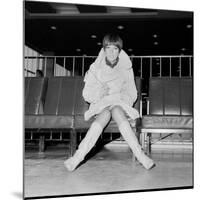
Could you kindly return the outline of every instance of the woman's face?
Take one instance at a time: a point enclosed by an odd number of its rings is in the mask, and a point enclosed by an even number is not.
[[[116,60],[119,54],[119,48],[114,45],[109,45],[105,47],[105,54],[107,58],[110,62],[112,62]]]

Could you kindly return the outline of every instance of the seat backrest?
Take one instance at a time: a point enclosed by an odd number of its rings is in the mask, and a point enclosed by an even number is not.
[[[44,101],[47,84],[47,78],[39,77],[25,77],[25,97],[25,115],[35,115],[39,114],[40,107],[43,105]]]
[[[89,106],[89,104],[85,102],[82,96],[82,91],[84,86],[83,77],[77,77],[76,80],[76,90],[75,107],[74,114],[77,115],[83,115],[88,108]],[[140,111],[140,107],[141,93],[141,78],[137,77],[136,77],[135,81],[137,90],[138,92],[138,96],[137,100],[134,105],[134,109],[135,108],[139,111]]]
[[[83,82],[84,77],[76,77],[76,92],[75,105],[74,114],[77,115],[83,115],[85,112],[86,111],[88,110],[89,104],[86,102],[85,101],[82,95],[82,91],[84,87],[84,80]]]
[[[75,92],[75,80],[77,80],[73,77],[50,77],[52,78],[48,78],[48,85],[45,103],[44,108],[44,114],[47,115],[72,115],[74,112]]]
[[[170,78],[166,77],[159,78],[155,77],[157,78],[151,78],[149,82],[149,102],[150,100],[149,109],[149,114],[160,115],[192,115],[193,111],[193,87],[192,78],[182,77],[181,78],[177,77]]]

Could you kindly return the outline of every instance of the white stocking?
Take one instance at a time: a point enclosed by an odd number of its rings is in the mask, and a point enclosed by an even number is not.
[[[128,121],[124,121],[119,125],[119,129],[122,135],[130,147],[132,151],[138,160],[146,169],[150,169],[155,165],[152,159],[151,159],[146,155],[144,153],[139,143],[137,138]]]
[[[97,122],[93,122],[91,126],[86,135],[79,145],[78,149],[75,153],[73,157],[70,158],[64,162],[65,167],[70,171],[76,170],[75,169],[82,160],[84,160],[85,157],[92,148],[96,143],[98,139],[101,134],[103,129],[101,125]]]

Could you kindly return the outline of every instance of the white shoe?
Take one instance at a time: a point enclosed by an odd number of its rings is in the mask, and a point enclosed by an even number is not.
[[[152,169],[155,165],[154,161],[151,159],[146,155],[145,154],[142,149],[135,134],[128,121],[123,121],[119,127],[119,129],[122,135],[128,144],[134,154],[139,162],[147,169]]]
[[[73,171],[74,171],[80,162],[79,160],[74,158],[75,157],[72,157],[68,159],[64,162],[64,166],[68,169],[67,170],[72,172]]]
[[[68,159],[64,162],[65,167],[69,170],[67,171],[74,171],[81,161],[83,161],[83,160],[87,154],[92,148],[95,144],[101,134],[103,129],[100,124],[96,123],[98,122],[93,122],[91,126],[86,135],[79,145],[78,149],[72,157]]]

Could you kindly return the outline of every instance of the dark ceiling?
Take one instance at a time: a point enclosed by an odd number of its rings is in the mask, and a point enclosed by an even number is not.
[[[148,9],[106,6],[97,6],[74,4],[50,3],[25,1],[24,6],[25,10],[24,14],[25,18],[25,44],[40,52],[41,54],[51,52],[55,55],[85,55],[96,56],[101,46],[101,42],[104,35],[109,32],[116,32],[121,36],[124,42],[124,48],[128,53],[130,55],[178,55],[182,54],[189,55],[193,55],[193,12]]]

